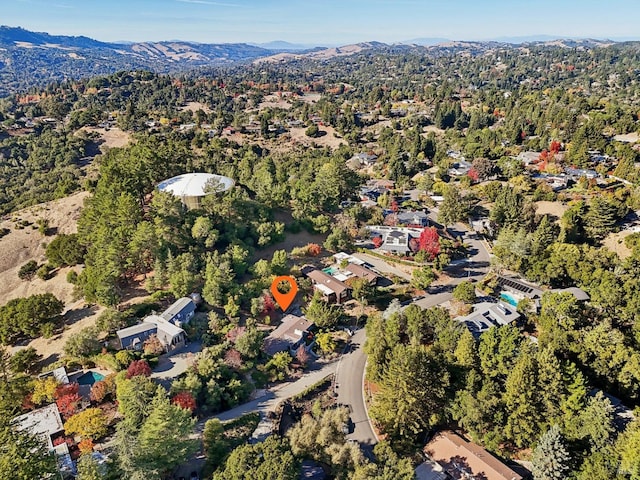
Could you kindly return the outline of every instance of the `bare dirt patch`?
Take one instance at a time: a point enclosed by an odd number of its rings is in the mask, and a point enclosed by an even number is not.
[[[282,98],[276,95],[269,95],[264,97],[263,101],[259,104],[258,110],[261,111],[268,108],[279,108],[285,110],[289,110],[292,106],[287,99]]]
[[[96,127],[88,127],[86,126],[79,129],[88,133],[94,132],[100,135],[101,142],[100,147],[103,152],[107,148],[120,148],[128,145],[132,139],[130,134],[121,130],[119,127],[111,127],[108,129]]]
[[[556,221],[560,219],[564,213],[568,208],[568,206],[560,202],[550,201],[537,201],[536,204],[536,214],[541,215],[547,214],[555,217]]]
[[[194,113],[201,109],[204,113],[209,114],[212,112],[210,108],[206,105],[200,102],[198,102],[192,101],[194,102],[189,102],[178,110],[185,111],[190,111]]]
[[[320,132],[324,132],[324,135],[312,138],[305,135],[306,127],[300,128],[291,128],[288,134],[291,140],[291,143],[296,144],[310,146],[316,145],[322,147],[328,147],[332,149],[337,149],[342,144],[348,144],[344,139],[335,137],[336,132],[334,128],[329,126],[319,126]]]
[[[57,233],[75,233],[77,229],[77,223],[84,200],[89,196],[89,192],[80,192],[68,197],[34,206],[15,212],[4,217],[0,221],[0,228],[8,228],[11,232],[0,239],[0,304],[4,304],[10,299],[43,293],[51,293],[55,295],[67,305],[73,302],[73,286],[66,281],[66,274],[69,268],[62,269],[52,278],[46,281],[36,278],[31,281],[20,280],[17,275],[19,268],[29,260],[35,260],[40,264],[46,263],[45,250],[44,244],[50,242],[55,236],[44,237],[37,229],[37,220],[42,219],[49,221],[49,228]],[[32,223],[21,229],[16,228],[18,221]]]
[[[626,230],[610,234],[604,239],[603,244],[606,248],[615,253],[622,259],[628,258],[632,253],[630,249],[625,245],[624,238],[636,232],[630,230]]]

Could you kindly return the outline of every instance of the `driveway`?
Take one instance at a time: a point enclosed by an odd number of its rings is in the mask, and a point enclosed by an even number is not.
[[[353,254],[353,256],[371,265],[381,273],[386,273],[395,275],[406,280],[410,282],[412,279],[411,275],[407,273],[402,270],[395,267],[389,263],[377,257],[370,255],[366,253],[362,253],[358,252]]]
[[[164,355],[160,357],[158,364],[152,371],[151,378],[157,379],[161,383],[171,382],[175,378],[187,371],[193,360],[195,354],[201,351],[203,345],[198,341],[194,341],[176,353],[171,355]]]
[[[339,361],[336,373],[335,389],[337,393],[337,402],[348,406],[351,411],[350,415],[354,428],[348,435],[348,439],[356,440],[369,458],[373,458],[372,448],[378,441],[370,422],[365,405],[363,392],[365,367],[367,358],[363,348],[366,338],[366,333],[364,328],[357,331],[351,339],[351,343]]]

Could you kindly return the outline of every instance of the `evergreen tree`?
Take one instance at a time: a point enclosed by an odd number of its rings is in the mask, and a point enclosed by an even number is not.
[[[553,425],[540,439],[538,444],[534,452],[532,462],[532,469],[534,480],[565,480],[566,476],[570,469],[569,464],[570,458],[558,425]]]

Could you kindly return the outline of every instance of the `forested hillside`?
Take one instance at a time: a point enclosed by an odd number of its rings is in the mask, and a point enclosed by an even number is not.
[[[109,307],[95,324],[72,337],[52,366],[100,365],[118,373],[92,393],[93,407],[79,412],[60,401],[74,415],[98,416],[96,431],[81,431],[82,421],[69,414],[67,438],[115,441],[108,465],[113,478],[162,478],[183,464],[194,465],[191,413],[204,419],[247,401],[252,391],[301,376],[313,359],[305,348],[268,355],[261,342],[281,319],[268,288],[276,276],[292,274],[299,282],[299,312],[315,324],[310,350],[328,364],[364,348],[368,359],[366,377],[368,413],[382,442],[365,457],[356,442],[348,442],[350,412],[335,405],[344,387],[333,384],[328,395],[307,389],[293,400],[290,425],[265,443],[245,444],[258,422],[241,416],[226,424],[210,420],[203,429],[206,479],[266,478],[266,471],[278,471],[274,478],[297,479],[302,461],[316,461],[330,478],[370,479],[411,478],[424,444],[442,429],[454,429],[517,468],[531,469],[535,479],[636,479],[640,473],[640,313],[640,141],[640,47],[637,43],[603,45],[594,43],[505,45],[460,42],[438,47],[382,46],[328,59],[302,55],[283,60],[202,69],[177,75],[128,70],[84,80],[66,80],[0,100],[0,210],[12,219],[17,209],[86,189],[90,194],[79,217],[77,234],[46,237],[46,266],[26,264],[21,272],[27,282],[35,275],[52,276],[62,265],[76,268],[67,277],[85,302]],[[192,363],[172,381],[169,392],[147,379],[162,349],[148,341],[139,353],[113,347],[117,331],[193,292],[201,292],[200,319],[185,330],[200,347]],[[51,334],[60,323],[61,303],[50,295],[0,302],[0,342],[12,344]],[[38,360],[26,353],[7,358],[0,409],[6,418],[61,399],[62,393],[34,376]],[[229,192],[204,197],[199,209],[186,210],[179,197],[157,190],[160,181],[189,171],[227,175],[237,182]],[[325,275],[341,274],[351,298],[343,304],[322,288],[307,274],[317,268]],[[467,321],[467,316],[496,304],[518,318],[486,325]],[[336,252],[358,253],[380,283],[345,277],[354,257]],[[114,131],[129,135],[123,147],[107,148],[104,139]],[[355,329],[364,323],[366,340],[345,350]],[[166,455],[163,440],[182,445],[174,454]],[[129,303],[133,291],[147,295],[137,306]],[[317,243],[285,243],[291,239],[323,238]],[[101,409],[118,413],[103,419]]]

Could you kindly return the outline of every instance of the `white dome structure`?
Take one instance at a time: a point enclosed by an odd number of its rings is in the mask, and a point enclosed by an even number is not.
[[[207,195],[225,192],[229,190],[235,185],[235,181],[231,178],[215,174],[201,173],[191,173],[180,175],[161,182],[156,188],[161,191],[170,193],[179,198],[187,208],[192,209],[200,208],[202,198]]]

